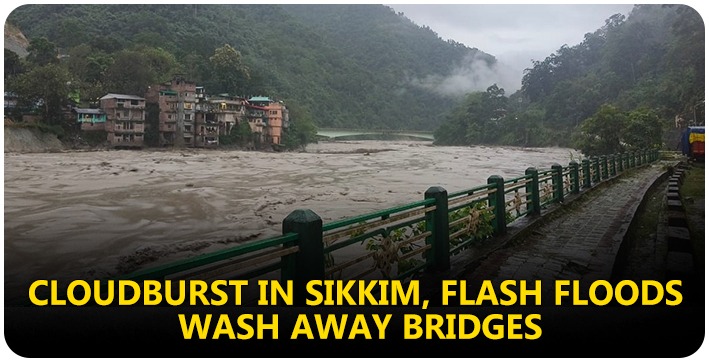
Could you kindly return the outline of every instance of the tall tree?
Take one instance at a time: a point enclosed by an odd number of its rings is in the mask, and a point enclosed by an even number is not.
[[[51,42],[45,37],[31,39],[28,49],[28,53],[27,60],[32,64],[38,66],[43,66],[49,64],[55,64],[59,63],[57,48],[55,44]]]
[[[577,142],[577,146],[585,155],[590,156],[617,153],[624,150],[621,140],[622,130],[627,127],[627,118],[626,114],[617,108],[611,105],[605,104],[591,117],[585,120],[581,125],[581,133]]]
[[[662,122],[656,111],[649,109],[637,109],[627,114],[627,122],[625,126],[622,130],[622,140],[627,149],[642,149],[662,146]]]
[[[21,60],[19,56],[14,52],[5,48],[4,53],[4,70],[5,82],[7,83],[7,79],[21,73],[23,70],[23,65]]]
[[[244,85],[250,77],[249,69],[244,63],[240,52],[228,44],[223,45],[225,46],[215,49],[214,55],[209,58],[213,73],[213,77],[218,79],[218,93],[243,94],[245,93]]]
[[[36,67],[29,71],[15,77],[12,81],[11,88],[18,94],[18,108],[28,110],[36,109],[42,116],[45,123],[52,124],[60,124],[63,119],[62,108],[66,104],[68,95],[70,91],[70,77],[68,72],[63,66],[56,64],[47,64],[47,65]]]

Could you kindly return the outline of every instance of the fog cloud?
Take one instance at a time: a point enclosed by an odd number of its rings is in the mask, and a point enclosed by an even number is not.
[[[411,84],[430,90],[442,95],[449,96],[462,96],[468,93],[479,91],[484,91],[491,85],[496,84],[500,87],[505,89],[507,95],[513,93],[520,88],[520,83],[521,73],[514,69],[498,62],[490,66],[482,56],[476,52],[472,52],[466,56],[456,68],[448,74],[440,74],[430,75],[423,78],[416,78],[411,80]]]

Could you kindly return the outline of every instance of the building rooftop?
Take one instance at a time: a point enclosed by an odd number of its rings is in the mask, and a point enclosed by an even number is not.
[[[111,93],[109,93],[104,96],[100,98],[101,100],[108,99],[119,99],[138,100],[145,100],[145,98],[134,95],[117,94]]]
[[[87,114],[104,114],[104,113],[101,109],[85,108],[75,108],[73,109],[76,113]]]
[[[251,102],[268,102],[270,101],[269,97],[265,97],[260,96],[256,97],[252,97],[248,100]]]

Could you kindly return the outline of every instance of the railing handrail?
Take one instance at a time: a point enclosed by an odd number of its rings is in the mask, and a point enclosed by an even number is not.
[[[155,279],[161,279],[166,276],[194,268],[253,252],[262,250],[266,248],[282,245],[288,242],[294,242],[298,240],[298,234],[294,233],[288,233],[283,235],[239,245],[231,248],[197,256],[185,260],[177,261],[167,264],[129,274],[122,278],[134,280]]]

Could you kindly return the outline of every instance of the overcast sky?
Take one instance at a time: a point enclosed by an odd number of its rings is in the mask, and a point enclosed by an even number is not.
[[[553,4],[539,5],[511,5],[455,4],[439,5],[417,4],[386,4],[399,12],[403,12],[405,16],[420,26],[427,25],[444,40],[452,39],[470,47],[474,47],[494,56],[501,62],[510,67],[520,80],[524,68],[530,67],[531,59],[542,60],[565,44],[572,46],[582,42],[585,34],[596,30],[605,24],[605,19],[617,13],[628,16],[634,5],[605,4],[589,5],[557,5]]]

